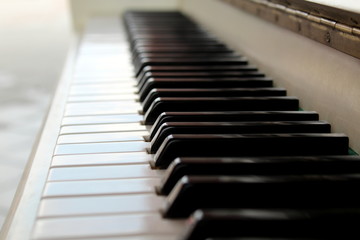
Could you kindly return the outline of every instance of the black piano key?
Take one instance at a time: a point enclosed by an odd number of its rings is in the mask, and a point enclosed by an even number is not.
[[[299,237],[291,238],[287,238],[269,237],[260,237],[262,238],[256,237],[236,237],[232,238],[206,238],[206,240],[322,240],[324,239],[316,238],[297,238]]]
[[[135,71],[136,75],[141,71],[143,67],[148,66],[166,66],[183,65],[187,64],[188,65],[232,65],[247,64],[247,62],[246,58],[242,57],[231,57],[227,58],[183,58],[179,59],[169,58],[143,58],[141,63],[136,64],[135,67]]]
[[[216,71],[190,72],[180,71],[182,72],[148,72],[144,74],[142,74],[142,78],[138,78],[138,87],[142,87],[145,83],[147,81],[150,79],[169,78],[169,79],[180,78],[182,79],[187,78],[210,78],[215,79],[240,78],[240,79],[247,78],[251,78],[266,77],[263,73],[256,71]]]
[[[139,80],[143,78],[146,73],[152,74],[161,73],[179,73],[181,72],[186,73],[207,72],[229,72],[233,71],[240,72],[253,71],[257,71],[257,67],[250,65],[228,65],[230,66],[222,65],[210,65],[206,66],[206,65],[202,66],[181,65],[177,66],[148,66],[144,67],[137,77],[138,79]]]
[[[207,42],[196,41],[188,42],[161,42],[147,41],[143,40],[145,41],[139,41],[135,42],[130,46],[131,50],[131,51],[136,52],[136,49],[142,48],[147,49],[152,49],[158,47],[169,47],[167,48],[173,47],[177,48],[178,47],[192,47],[190,48],[202,47],[206,46],[207,47],[225,47],[225,45],[221,43],[215,41]],[[183,65],[192,65],[190,64],[179,64],[180,66]],[[239,64],[242,65],[247,64],[242,62]],[[212,63],[208,65],[217,65]],[[207,64],[202,64],[205,65]]]
[[[249,121],[315,121],[319,120],[319,114],[313,111],[248,111],[238,112],[230,111],[228,112],[165,112],[161,114],[155,122],[150,130],[150,140],[155,134],[161,125],[167,122],[205,122],[209,121],[214,122],[222,122],[226,121],[230,122]]]
[[[199,210],[194,213],[188,221],[181,240],[204,240],[209,238],[220,239],[231,239],[252,240],[312,240],[319,239],[323,240],[327,239],[358,239],[360,236],[358,229],[358,223],[360,220],[360,209],[350,209],[301,210],[289,209],[241,209],[230,211],[222,209],[214,210]]]
[[[244,208],[286,208],[305,209],[344,208],[360,208],[360,196],[357,191],[360,186],[360,174],[344,175],[297,175],[275,176],[187,176],[181,178],[166,199],[165,206],[162,212],[164,217],[169,218],[184,218],[188,216],[197,209],[208,209],[225,208],[229,209]]]
[[[159,47],[148,48],[140,47],[136,49],[133,50],[133,53],[137,54],[140,53],[229,53],[233,52],[232,50],[224,46],[205,46],[201,47],[201,46],[194,48],[196,47],[186,46],[171,47],[165,46],[157,46]]]
[[[275,121],[271,122],[171,122],[163,124],[151,140],[150,152],[155,154],[158,149],[166,137],[172,134],[190,134],[194,135],[199,134],[237,134],[270,133],[330,133],[331,127],[329,123],[322,121],[317,121],[313,122],[309,121],[291,121],[287,122],[283,121]]]
[[[185,175],[226,175],[230,176],[251,175],[294,175],[317,174],[342,174],[359,173],[360,165],[360,157],[353,155],[342,155],[340,156],[307,156],[263,157],[226,158],[216,158],[212,157],[204,158],[177,158],[170,164],[163,177],[160,186],[157,187],[157,193],[164,195],[168,195],[177,182]]]
[[[286,90],[282,88],[228,88],[224,89],[210,88],[211,89],[205,88],[197,88],[182,89],[176,88],[172,89],[164,88],[158,89],[152,89],[145,98],[141,98],[139,99],[142,104],[142,109],[145,113],[151,105],[154,100],[160,97],[244,97],[267,96],[286,96]]]
[[[298,110],[299,106],[299,102],[297,98],[291,97],[219,97],[207,98],[203,97],[173,98],[167,97],[169,98],[159,98],[155,99],[145,114],[144,119],[145,124],[153,124],[161,113],[169,111],[179,111],[177,112],[190,111],[194,112],[203,111],[291,111]]]
[[[233,157],[256,156],[291,156],[302,155],[306,156],[313,155],[348,155],[348,137],[343,134],[317,134],[312,134],[223,134],[199,134],[195,135],[183,134],[176,134],[167,136],[159,149],[154,156],[154,160],[153,165],[157,167],[166,168],[172,161],[178,157]]]
[[[139,91],[139,95],[140,99],[144,99],[149,93],[152,89],[159,88],[182,88],[180,89],[189,88],[244,88],[267,87],[272,87],[273,82],[271,79],[264,77],[249,77],[246,76],[242,77],[238,77],[216,78],[156,78],[149,78],[143,82],[138,85]]]

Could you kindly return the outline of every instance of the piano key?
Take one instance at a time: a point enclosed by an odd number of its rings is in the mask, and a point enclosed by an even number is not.
[[[225,210],[199,210],[193,214],[187,225],[185,232],[180,239],[185,240],[202,240],[210,238],[215,239],[222,238],[230,240],[234,239],[245,240],[289,240],[294,239],[299,240],[332,239],[348,239],[357,238],[359,235],[356,224],[359,220],[360,215],[358,209],[342,210],[336,209],[314,210],[300,210],[286,209],[282,210],[276,209],[240,209],[231,211]],[[231,238],[233,237],[241,237],[239,238]]]
[[[149,93],[152,89],[157,88],[178,88],[182,89],[187,88],[239,88],[272,87],[272,80],[268,78],[264,77],[241,77],[217,78],[213,78],[208,78],[150,78],[139,87],[139,92],[140,99],[144,99]]]
[[[116,123],[129,123],[140,122],[143,118],[143,116],[139,114],[120,114],[118,115],[102,115],[86,116],[68,117],[64,117],[62,121],[62,126],[75,125],[97,124]]]
[[[173,89],[168,89],[163,88],[159,89],[152,89],[145,98],[141,99],[142,103],[142,108],[143,112],[146,112],[152,103],[156,98],[163,97],[243,97],[266,96],[286,96],[286,90],[282,88],[235,88],[215,89],[217,88],[211,89],[204,88],[190,89],[181,89],[177,88]]]
[[[241,78],[242,77],[264,77],[266,76],[262,73],[257,71],[205,71],[189,72],[185,71],[175,72],[176,71],[170,72],[149,72],[149,71],[137,77],[139,84],[137,85],[141,86],[150,78],[218,78],[237,77]]]
[[[132,141],[140,141],[144,140],[143,136],[149,133],[146,131],[129,131],[127,132],[118,132],[102,133],[88,134],[90,133],[72,134],[60,135],[58,139],[58,144],[79,143],[85,143],[106,142],[111,142]]]
[[[91,95],[112,94],[128,94],[133,93],[137,90],[133,83],[129,82],[131,83],[125,83],[119,84],[121,83],[108,84],[110,83],[104,84],[95,84],[77,85],[73,85],[70,89],[69,95]]]
[[[180,178],[186,175],[225,175],[229,176],[233,175],[293,175],[316,174],[334,174],[357,173],[360,166],[360,156],[345,155],[343,156],[312,156],[258,157],[228,158],[216,158],[212,157],[206,158],[178,158],[173,161],[165,172],[160,184],[157,188],[157,193],[168,195]]]
[[[180,179],[166,199],[166,204],[163,210],[164,217],[169,218],[183,218],[188,217],[191,213],[197,209],[208,209],[225,208],[229,209],[240,208],[279,208],[312,209],[316,208],[320,209],[329,208],[358,208],[360,205],[360,197],[357,193],[360,183],[360,174],[354,174],[352,175],[319,175],[257,176],[186,176]]]
[[[159,184],[159,178],[130,178],[129,179],[91,180],[61,181],[48,182],[45,187],[44,191],[43,198],[51,198],[85,196],[93,196],[116,195],[128,195],[133,194],[154,193],[155,186]]]
[[[142,79],[146,73],[154,73],[152,74],[160,73],[164,73],[185,72],[189,72],[193,73],[200,72],[229,72],[233,71],[240,72],[253,71],[257,71],[257,68],[255,66],[247,65],[210,65],[198,66],[186,65],[180,66],[182,65],[178,66],[148,66],[144,67],[137,77],[138,80]]]
[[[317,113],[313,111],[237,111],[239,112],[231,111],[225,112],[167,112],[161,113],[150,129],[150,138],[152,138],[158,130],[162,124],[169,122],[205,122],[209,121],[214,122],[222,122],[259,121],[316,121],[320,119]]]
[[[308,155],[347,155],[348,151],[348,139],[346,135],[342,134],[317,134],[245,134],[241,135],[231,134],[200,134],[196,135],[178,134],[168,136],[164,141],[154,156],[154,161],[152,164],[157,167],[166,168],[172,161],[178,157],[232,157],[255,156],[285,156]]]
[[[182,230],[184,221],[180,220],[167,221],[162,219],[161,215],[154,213],[137,213],[139,214],[121,215],[110,215],[88,216],[53,218],[48,218],[38,219],[34,228],[33,239],[45,239],[78,238],[88,239],[94,237],[98,237],[102,239],[109,237],[121,236],[126,237],[141,237],[147,234],[155,236],[159,235],[161,236],[166,234],[171,235],[177,235]]]
[[[215,97],[211,98],[199,97],[177,98],[165,97],[163,98],[156,98],[145,114],[144,119],[145,124],[153,124],[161,113],[171,111],[179,112],[188,111],[194,112],[203,111],[291,111],[298,110],[299,106],[299,102],[297,98],[293,97]]]
[[[165,88],[177,88],[181,89],[198,88],[215,88],[219,89],[234,88],[265,88],[272,87],[272,80],[268,78],[262,77],[243,77],[245,78],[238,77],[230,78],[232,77],[228,78],[150,78],[141,86],[139,86],[139,98],[144,99],[148,96],[149,92],[154,89]]]
[[[134,50],[134,54],[139,53],[169,53],[167,52],[176,53],[184,53],[182,52],[191,53],[228,53],[233,52],[232,50],[224,46],[208,46],[198,47],[194,48],[190,46],[183,46],[173,47],[163,46],[159,46],[157,47],[148,48],[146,47],[139,47],[135,49]]]
[[[141,63],[135,65],[135,71],[136,75],[141,71],[143,67],[151,65],[151,66],[166,65],[164,66],[182,65],[186,64],[193,65],[230,65],[234,64],[236,65],[243,64],[247,64],[247,60],[242,57],[238,57],[240,58],[181,58],[181,59],[163,58],[159,59],[155,58],[143,58]]]
[[[159,197],[154,194],[146,194],[115,195],[101,196],[89,196],[58,198],[50,198],[42,199],[40,204],[38,216],[41,217],[55,217],[88,215],[107,214],[121,214],[144,213],[151,212],[158,213],[163,203],[163,198]]]
[[[65,144],[58,145],[55,149],[54,155],[68,155],[77,154],[106,153],[110,153],[133,152],[141,152],[148,148],[149,143],[142,141],[133,141],[131,142],[121,142],[99,143]]]
[[[87,154],[65,155],[58,155],[53,157],[52,162],[52,167],[72,167],[83,166],[102,165],[137,164],[147,164],[152,159],[151,155],[144,152],[124,152],[120,153],[107,153]]]
[[[262,238],[256,237],[243,237],[229,238],[225,237],[227,238],[206,238],[206,240],[319,240],[321,239],[311,238],[295,238],[297,239],[291,238],[287,238],[269,237],[260,237]]]
[[[144,125],[140,125],[140,124],[136,122],[134,123],[116,123],[98,124],[78,125],[66,126],[62,126],[60,131],[60,135],[64,134],[85,133],[94,133],[115,132],[120,132],[139,131],[143,131],[147,129]]]
[[[126,114],[136,114],[138,109],[141,107],[139,103],[130,100],[128,101],[117,101],[99,102],[95,102],[87,103],[89,102],[79,103],[68,103],[65,110],[64,116],[73,116],[96,115],[103,115]]]
[[[288,122],[282,121],[274,121],[272,122],[171,122],[163,124],[151,140],[150,152],[155,154],[158,149],[166,137],[172,134],[190,134],[194,135],[201,134],[237,134],[268,133],[330,133],[331,128],[329,123],[322,121],[292,121]]]
[[[96,166],[68,167],[64,167],[54,168],[50,169],[48,181],[59,181],[82,180],[110,179],[138,178],[158,178],[162,173],[155,171],[151,170],[149,164],[139,164],[137,165],[130,165]]]
[[[176,53],[172,52],[155,53],[141,52],[137,50],[136,49],[137,53],[132,56],[134,62],[139,61],[143,58],[190,58],[192,57],[197,58],[218,57],[224,57],[229,58],[233,57],[237,58],[242,56],[236,53],[231,51],[229,52],[210,52],[212,53],[204,52],[184,52],[186,51]]]
[[[68,101],[69,102],[87,102],[106,101],[127,100],[132,100],[134,101],[139,98],[138,97],[135,93],[130,93],[132,94],[125,94],[107,95],[95,95],[77,96],[69,96]]]

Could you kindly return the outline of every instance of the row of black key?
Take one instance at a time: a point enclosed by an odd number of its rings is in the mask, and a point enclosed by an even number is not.
[[[342,134],[333,134],[328,123],[319,120],[317,112],[299,111],[299,102],[297,98],[287,97],[285,89],[273,87],[273,81],[248,63],[246,58],[237,54],[178,12],[127,12],[125,17],[139,89],[139,100],[143,105],[144,124],[152,125],[149,136],[144,137],[152,143],[148,153],[154,154],[153,168],[167,168],[165,176],[157,190],[158,194],[169,195],[162,213],[166,218],[185,218],[192,214],[189,226],[182,239],[259,239],[338,239],[355,232],[350,220],[359,219],[360,198],[355,194],[360,182],[360,157],[348,155],[348,138]],[[326,231],[327,225],[338,224],[337,230]],[[348,231],[339,230],[346,227]]]

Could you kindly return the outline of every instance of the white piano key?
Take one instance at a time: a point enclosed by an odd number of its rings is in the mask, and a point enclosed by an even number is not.
[[[85,77],[78,77],[73,79],[73,83],[78,84],[85,84],[104,83],[109,83],[128,82],[130,78],[131,79],[134,79],[134,77],[133,73],[129,72],[123,72],[122,74],[118,74],[118,76],[114,78],[103,78]]]
[[[58,144],[79,143],[85,143],[106,142],[111,142],[132,141],[144,141],[143,136],[148,134],[148,131],[131,131],[129,132],[121,132],[105,133],[85,134],[87,133],[79,134],[74,134],[60,135],[58,139]]]
[[[48,181],[59,181],[82,180],[110,179],[116,179],[139,178],[159,178],[161,174],[160,172],[154,171],[151,169],[149,164],[138,164],[136,165],[124,165],[102,166],[76,167],[72,167],[52,168],[49,172]]]
[[[121,123],[117,124],[93,124],[85,125],[65,126],[61,127],[60,134],[69,134],[82,133],[86,133],[115,132],[119,132],[140,131],[144,131],[146,130],[146,126],[138,123]]]
[[[138,102],[130,101],[113,101],[109,102],[102,102],[80,103],[68,103],[65,110],[65,116],[72,116],[93,115],[117,114],[136,114],[141,107],[141,106]]]
[[[126,164],[145,164],[152,160],[152,156],[144,152],[127,152],[123,153],[112,153],[94,154],[72,155],[66,155],[54,156],[52,160],[52,167],[76,166],[103,165]]]
[[[136,178],[134,179],[127,179],[105,180],[97,180],[75,181],[51,182],[47,183],[43,195],[45,198],[77,196],[92,195],[111,195],[143,193],[153,193],[155,186],[160,185],[160,178]],[[163,170],[152,170],[157,171],[159,175],[163,175]]]
[[[44,239],[79,238],[88,239],[95,237],[101,238],[106,237],[127,236],[125,237],[136,236],[141,236],[161,234],[170,234],[177,235],[182,231],[184,224],[184,220],[164,220],[159,214],[153,213],[149,213],[145,214],[114,215],[106,216],[92,216],[78,217],[50,218],[38,219],[35,226],[32,238],[37,240]]]
[[[127,236],[111,237],[95,238],[91,238],[91,240],[178,240],[179,238],[180,237],[173,234],[151,234],[152,235],[140,236]],[[76,240],[83,239],[85,238],[69,239],[67,237],[67,240]]]
[[[159,212],[164,203],[164,197],[158,196],[154,193],[149,193],[143,194],[109,196],[97,196],[77,197],[55,198],[50,198],[41,200],[38,217],[55,217],[66,216],[87,215],[110,214],[123,214],[136,213]]]
[[[123,114],[119,115],[102,115],[88,116],[68,117],[64,117],[62,122],[62,126],[69,125],[84,125],[88,124],[117,123],[124,123],[139,122],[143,120],[143,115],[137,114]]]
[[[107,101],[126,100],[132,100],[134,101],[139,98],[137,94],[118,94],[114,95],[95,95],[77,96],[69,96],[67,100],[69,102],[82,102],[101,101]]]
[[[113,84],[95,84],[77,85],[73,85],[70,90],[69,94],[72,95],[92,95],[111,94],[130,94],[135,93],[138,89],[130,83],[123,84],[115,83]]]
[[[55,149],[55,155],[79,154],[102,153],[109,153],[132,152],[141,152],[146,150],[149,146],[148,142],[139,141],[139,142],[134,141],[132,142],[125,142],[103,143],[98,143],[76,144],[68,144],[58,145]]]

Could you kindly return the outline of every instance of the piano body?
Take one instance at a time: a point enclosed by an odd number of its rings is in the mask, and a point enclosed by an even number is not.
[[[249,237],[244,239],[277,239],[276,237],[287,239],[328,239],[330,235],[320,238],[325,224],[336,239],[355,230],[354,222],[359,219],[360,201],[353,195],[359,185],[359,157],[347,155],[347,135],[350,149],[360,152],[360,80],[359,44],[360,40],[360,16],[357,12],[338,11],[339,22],[329,18],[335,15],[333,7],[324,7],[324,11],[316,11],[320,5],[308,5],[308,1],[216,0],[169,0],[163,8],[155,1],[150,4],[146,1],[107,1],[109,16],[91,17],[70,54],[43,129],[23,177],[11,210],[1,234],[1,239],[17,240],[22,239],[108,239],[129,240],[202,239],[206,237]],[[182,79],[187,77],[172,76],[174,72],[187,75],[189,70],[174,62],[172,71],[151,69],[133,66],[129,38],[139,39],[138,62],[146,61],[153,55],[145,50],[150,46],[151,31],[141,27],[147,23],[158,34],[163,30],[155,24],[164,24],[158,16],[163,16],[168,25],[184,28],[177,31],[192,48],[183,51],[179,47],[176,54],[187,56],[192,50],[201,56],[201,49],[215,52],[202,55],[210,64],[193,64],[188,78],[199,79],[204,72],[227,75],[213,78],[223,78],[230,83],[234,80],[231,74],[241,75],[263,82],[274,79],[274,88],[278,93],[286,89],[288,96],[297,96],[304,111],[288,110],[289,116],[310,114],[308,121],[329,129],[327,122],[312,120],[315,111],[331,125],[331,133],[294,133],[289,130],[253,134],[247,130],[237,130],[246,126],[229,113],[240,113],[228,106],[244,106],[245,111],[239,114],[245,115],[252,96],[240,97],[233,96],[209,97],[198,88],[195,97],[186,95],[175,109],[170,111],[160,128],[170,132],[156,148],[154,142],[149,142],[152,121],[147,112],[141,113],[141,104],[137,99],[135,69],[144,70],[138,75],[148,80],[162,74]],[[311,195],[312,201],[304,197],[305,206],[284,206],[248,203],[245,207],[234,206],[239,199],[227,189],[232,184],[242,190],[243,198],[252,200],[244,193],[265,198],[258,202],[274,201],[286,196],[293,200],[304,195]],[[180,11],[208,31],[210,35],[203,35],[185,19],[185,26],[180,24],[182,17],[172,12],[157,16],[131,11],[124,20],[117,11],[120,3],[132,9],[137,9],[137,4],[144,4],[153,9]],[[174,157],[188,157],[176,160],[181,164],[194,165],[196,170],[190,170],[176,185],[167,190],[156,188],[175,165],[164,170],[170,163],[167,159]],[[187,112],[181,108],[188,101],[193,112],[217,112],[208,106],[223,105],[222,100],[228,100],[225,120],[203,120],[216,118],[211,113],[195,124],[191,114],[179,117],[176,112]],[[193,195],[207,203],[202,211],[198,211],[186,222],[193,203],[178,193],[187,188],[201,190]],[[306,150],[318,142],[304,137],[312,134],[325,139],[326,143],[319,145],[319,153],[335,152],[333,156],[318,158]],[[269,120],[259,124],[281,129],[282,125],[292,125],[292,120]],[[92,15],[93,0],[86,5],[76,27],[81,28],[86,14]],[[260,96],[255,101],[285,98],[292,104],[297,99],[274,92],[275,97]],[[252,149],[253,145],[240,139],[244,136],[258,138],[259,151]],[[230,154],[221,158],[213,145],[224,140],[229,142],[219,144]],[[263,146],[273,141],[283,147],[284,153],[279,153]],[[181,155],[197,148],[208,148],[210,154]],[[307,226],[315,235],[295,235],[300,227]],[[245,156],[238,156],[231,148],[232,140],[239,149],[247,148],[252,151],[243,150]],[[217,63],[222,66],[211,63],[213,56],[235,55]],[[216,132],[219,125],[213,122],[225,122],[220,128],[238,129],[234,132]],[[281,111],[254,108],[259,116]],[[157,101],[160,114],[165,108],[167,95],[159,95],[165,102]],[[256,164],[260,167],[244,173],[241,169],[250,167],[246,163]],[[189,126],[210,129],[211,137],[200,130],[189,129]],[[246,93],[245,87],[232,87],[227,91]],[[229,234],[241,228],[251,229],[243,235]],[[197,109],[196,97],[204,101],[205,110]],[[283,227],[291,229],[280,235],[274,230]],[[226,203],[217,211],[210,209],[219,202]],[[316,194],[316,183],[325,188],[321,194]],[[162,52],[171,55],[169,48],[164,42]],[[333,143],[324,135],[343,139]],[[269,185],[274,193],[261,194]],[[291,139],[299,139],[300,146],[294,147]],[[260,183],[254,188],[247,188],[246,183]],[[275,196],[285,188],[289,192],[283,196]],[[287,188],[279,187],[286,180],[291,182]],[[307,225],[309,221],[321,230],[315,230]],[[234,174],[230,168],[240,170],[240,175]],[[166,140],[174,151],[166,150]],[[292,154],[290,148],[305,153]],[[196,234],[190,238],[180,237],[190,233]],[[72,1],[74,8],[83,1]],[[151,124],[144,125],[144,114]],[[181,206],[177,208],[174,199],[179,199]],[[270,87],[261,87],[262,91],[268,91]],[[281,172],[282,166],[291,172]],[[328,189],[334,189],[333,195],[329,195]],[[348,229],[342,231],[341,227],[347,224]],[[192,142],[195,134],[200,140]],[[225,168],[218,163],[231,164]],[[346,206],[332,205],[334,201]],[[295,120],[299,126],[304,120]],[[315,165],[316,170],[311,170],[311,163]],[[224,48],[216,39],[228,46]],[[209,94],[214,91],[205,86]],[[247,122],[248,127],[253,128],[253,124]],[[217,232],[229,232],[223,236]],[[201,139],[210,144],[199,143]],[[159,194],[170,193],[168,197]],[[154,103],[148,108],[155,109]],[[211,186],[206,183],[219,183]],[[207,190],[201,189],[202,183]]]

